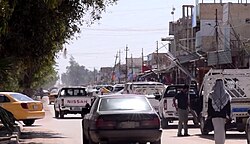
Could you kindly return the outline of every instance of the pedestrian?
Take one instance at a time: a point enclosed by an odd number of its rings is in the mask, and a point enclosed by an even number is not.
[[[214,128],[214,136],[215,144],[224,144],[225,142],[225,137],[226,133],[225,129],[225,125],[227,121],[227,120],[231,120],[231,98],[228,92],[226,91],[225,86],[222,79],[217,79],[214,86],[213,87],[208,99],[208,117],[212,119],[212,123]]]
[[[40,98],[42,101],[42,99],[44,95],[43,88],[40,88],[39,91]]]
[[[189,87],[188,85],[184,85],[180,92],[179,92],[174,96],[173,100],[173,104],[176,109],[177,113],[178,111],[179,118],[178,127],[178,131],[177,135],[178,137],[183,136],[189,136],[188,131],[188,127],[187,122],[188,124],[189,105],[189,100],[188,95],[189,97],[188,90],[189,92]],[[184,129],[184,135],[182,135],[182,129]],[[177,105],[176,103],[177,100]]]

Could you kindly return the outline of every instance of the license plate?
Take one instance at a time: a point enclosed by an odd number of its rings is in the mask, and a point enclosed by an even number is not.
[[[36,106],[35,104],[33,107],[34,110],[37,110],[38,108],[37,104]]]
[[[139,122],[121,122],[119,125],[120,128],[134,128],[139,127]]]
[[[76,111],[81,111],[81,108],[79,107],[73,107],[73,110]]]

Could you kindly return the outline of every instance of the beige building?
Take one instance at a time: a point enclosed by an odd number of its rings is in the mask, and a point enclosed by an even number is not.
[[[250,9],[250,3],[199,3],[196,8],[196,23],[193,23],[193,25],[200,29],[196,34],[196,51],[202,54],[207,53],[207,61],[209,66],[221,65],[222,67],[239,68],[249,67],[249,62],[248,58],[249,54],[249,46],[247,46],[249,42],[250,34],[250,17],[249,13]]]
[[[170,37],[165,39],[170,42],[169,51],[187,71],[189,71],[191,75],[201,80],[204,74],[210,67],[225,68],[249,68],[250,40],[250,4],[241,2],[235,3],[225,3],[221,0],[220,3],[206,3],[206,0],[204,0],[200,3],[198,3],[194,6],[190,5],[182,5],[182,17],[176,21],[171,21],[169,24],[169,35],[175,38]],[[177,69],[172,72],[172,78],[176,79],[176,83],[185,82],[186,75],[179,71],[181,69]]]

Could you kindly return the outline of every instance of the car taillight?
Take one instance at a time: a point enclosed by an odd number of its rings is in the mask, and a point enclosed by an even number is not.
[[[28,104],[26,103],[21,103],[21,107],[24,109],[28,109]]]
[[[167,100],[164,100],[164,110],[167,110]]]
[[[61,99],[61,106],[64,106],[64,99]]]
[[[112,129],[116,126],[116,122],[114,121],[109,120],[97,119],[96,124],[96,128],[103,129]]]
[[[152,119],[146,120],[141,121],[141,126],[146,127],[159,127],[160,126],[160,122],[159,117],[158,119],[157,117]]]

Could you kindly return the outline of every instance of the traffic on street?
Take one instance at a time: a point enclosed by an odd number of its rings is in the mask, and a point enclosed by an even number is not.
[[[32,144],[30,143],[39,144],[83,144],[82,139],[82,119],[80,114],[75,115],[71,114],[64,117],[64,119],[59,119],[55,118],[54,113],[53,105],[48,105],[48,97],[44,97],[43,100],[46,114],[44,119],[38,120],[36,122],[32,127],[24,126],[20,139],[20,144]],[[162,144],[214,144],[213,135],[213,131],[208,135],[201,135],[200,128],[196,126],[194,126],[192,121],[189,121],[189,132],[190,136],[186,137],[177,137],[177,128],[178,122],[170,123],[168,128],[163,130],[161,140]],[[244,132],[239,132],[231,131],[227,132],[226,139],[226,144],[246,144],[246,136]]]
[[[250,3],[246,0],[187,0],[183,1],[169,0],[36,0],[0,0],[0,7],[0,144],[250,144]]]

